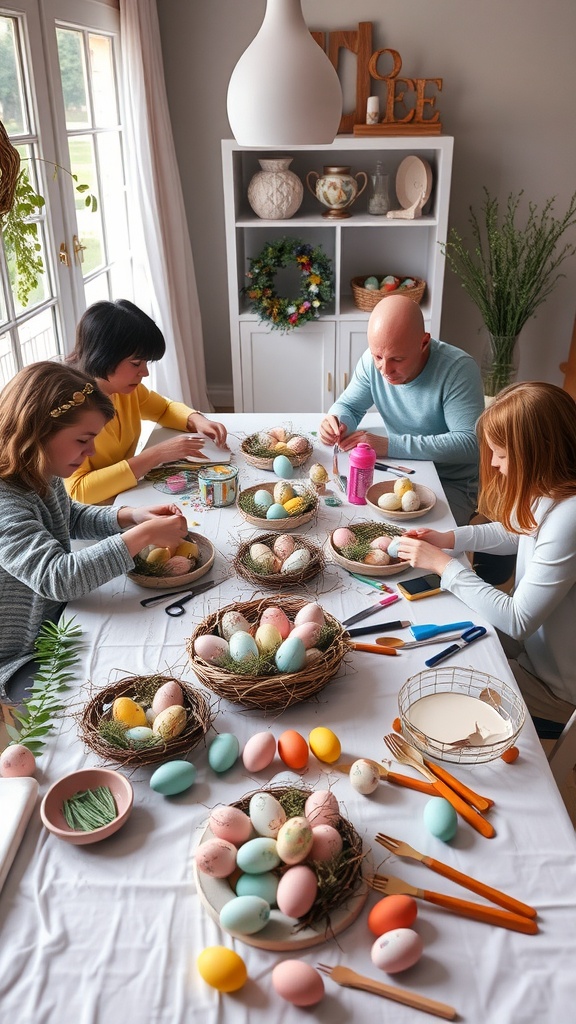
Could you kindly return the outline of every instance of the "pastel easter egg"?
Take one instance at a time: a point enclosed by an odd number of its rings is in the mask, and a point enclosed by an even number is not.
[[[311,557],[310,553],[307,548],[302,548],[295,551],[284,560],[281,567],[281,573],[300,572],[310,563]]]
[[[274,501],[283,505],[285,501],[289,500],[295,496],[294,490],[291,484],[285,480],[279,480],[274,486],[273,491]]]
[[[278,740],[278,752],[281,759],[289,768],[298,771],[307,766],[309,755],[309,750],[307,742],[301,734],[294,730],[287,730],[281,734]]]
[[[240,663],[249,658],[258,656],[258,647],[254,638],[247,631],[239,631],[234,633],[230,638],[229,645],[229,652],[232,659],[236,662]]]
[[[187,713],[184,707],[180,705],[175,705],[165,709],[156,716],[152,728],[154,733],[166,741],[176,738],[184,732],[187,722]]]
[[[272,623],[263,623],[257,629],[254,638],[259,651],[263,655],[272,653],[282,644],[282,637],[278,629]]]
[[[309,478],[314,485],[321,486],[327,482],[329,475],[324,466],[317,463],[312,465],[309,471]]]
[[[325,622],[324,612],[318,604],[311,602],[303,606],[297,613],[294,620],[296,626],[306,622],[315,622],[323,626]]]
[[[242,754],[243,764],[247,771],[252,773],[264,770],[273,761],[276,751],[276,740],[274,736],[271,732],[262,731],[250,737],[244,747]]]
[[[291,639],[297,637],[301,639],[306,649],[315,648],[323,628],[320,624],[313,622],[304,622],[294,627],[290,635]]]
[[[243,844],[237,852],[237,864],[241,871],[250,874],[259,874],[272,871],[281,863],[275,838],[256,837]]]
[[[288,518],[289,514],[282,504],[277,503],[273,503],[268,509],[266,513],[266,518],[269,520],[276,520]]]
[[[249,817],[256,832],[261,836],[276,838],[281,827],[286,820],[286,813],[279,801],[272,794],[265,792],[257,792],[251,797],[249,807]]]
[[[275,966],[272,972],[272,985],[277,994],[286,1001],[296,1006],[304,1007],[316,1005],[321,1001],[325,993],[324,983],[321,975],[315,968],[303,961],[294,959],[295,960],[282,960]]]
[[[300,671],[304,665],[306,660],[306,649],[302,639],[290,635],[281,645],[276,652],[275,657],[275,663],[280,673],[295,673]]]
[[[225,612],[222,616],[219,627],[221,635],[228,642],[233,634],[240,631],[250,632],[250,624],[243,614],[236,610],[232,609]]]
[[[257,896],[266,901],[271,907],[277,904],[277,892],[279,884],[279,878],[272,872],[265,872],[260,874],[249,874],[245,873],[239,876],[235,888],[237,896],[248,895]]]
[[[247,982],[247,972],[245,964],[241,957],[234,951],[223,946],[215,946],[204,949],[197,959],[197,966],[199,974],[206,983],[219,992],[226,993],[237,991]]]
[[[378,499],[378,507],[385,511],[397,511],[401,509],[401,500],[397,495],[392,492],[384,492]]]
[[[364,280],[363,287],[368,290],[379,290],[380,285],[377,277],[373,276],[369,276]]]
[[[136,726],[126,730],[124,735],[126,739],[130,740],[133,744],[148,744],[151,739],[154,739],[155,735],[152,728],[148,726]]]
[[[273,460],[273,471],[279,478],[288,479],[292,477],[294,473],[294,468],[290,460],[286,455],[280,454]]]
[[[416,901],[413,897],[402,894],[393,894],[378,901],[371,909],[368,916],[368,927],[377,938],[387,932],[402,928],[410,928],[416,919],[418,910]]]
[[[423,943],[419,935],[410,928],[399,928],[392,931],[388,931],[376,939],[371,949],[371,958],[374,965],[389,974],[399,973],[413,966],[420,958],[423,951]]]
[[[178,705],[184,705],[184,694],[181,686],[174,680],[169,680],[158,688],[152,700],[152,709],[156,715],[163,711],[168,707]]]
[[[245,935],[255,934],[262,930],[268,922],[270,917],[270,906],[267,901],[257,896],[250,895],[237,896],[225,903],[220,912],[220,924],[225,930]]]
[[[396,559],[399,557],[398,552],[401,541],[401,538],[397,537],[393,537],[388,548],[388,554],[391,559]]]
[[[249,552],[250,557],[258,569],[269,573],[274,567],[275,557],[273,552],[268,546],[260,543],[255,543],[250,546]]]
[[[385,552],[387,552],[390,544],[391,538],[388,536],[383,535],[373,539],[370,543],[370,547],[379,549]]]
[[[305,510],[306,502],[304,498],[300,496],[295,496],[284,503],[284,507],[290,516],[297,516],[302,514]]]
[[[333,731],[325,727],[317,727],[310,731],[308,741],[311,749],[315,757],[322,762],[331,764],[337,761],[340,756],[341,750],[341,745],[339,740]]]
[[[350,529],[341,527],[333,531],[332,537],[332,541],[335,547],[339,549],[346,547],[355,543],[356,539],[355,534]]]
[[[424,823],[431,834],[445,842],[452,840],[456,834],[458,823],[457,814],[452,805],[443,797],[431,797],[424,806],[423,817]]]
[[[304,810],[305,816],[313,827],[323,824],[336,825],[340,817],[339,805],[337,799],[331,791],[327,790],[319,790],[310,794],[306,801]]]
[[[299,863],[307,857],[311,849],[313,841],[312,829],[307,819],[302,816],[297,816],[287,820],[280,829],[276,841],[278,855],[284,863],[292,865]]]
[[[294,435],[286,442],[289,450],[301,455],[308,450],[309,446],[307,439],[300,435]]]
[[[403,494],[401,501],[402,509],[405,512],[410,512],[417,511],[420,507],[421,502],[418,494],[414,491],[408,491]]]
[[[4,778],[32,777],[36,769],[36,761],[34,756],[30,750],[22,744],[11,744],[4,750],[0,756],[0,776]]]
[[[214,809],[210,815],[209,824],[210,829],[214,836],[226,840],[237,847],[248,840],[252,834],[252,823],[248,815],[239,808],[232,806],[222,806]]]
[[[273,550],[277,557],[283,562],[295,551],[295,541],[293,537],[288,534],[283,534],[275,539],[273,546]]]
[[[224,878],[232,874],[236,867],[237,853],[235,846],[226,840],[217,838],[208,840],[200,845],[195,855],[195,862],[198,870],[215,878]]]
[[[262,509],[267,510],[273,502],[273,496],[268,490],[261,488],[254,493],[253,498],[255,505]]]
[[[150,785],[151,789],[165,796],[171,796],[186,791],[194,784],[196,776],[196,767],[188,761],[176,760],[160,765],[153,773],[150,779]]]
[[[286,442],[287,438],[287,432],[285,428],[281,426],[275,426],[277,427],[270,428],[268,432],[276,441]]]
[[[326,824],[314,826],[312,830],[313,841],[308,856],[311,861],[318,861],[322,862],[331,860],[341,852],[343,844],[342,837],[334,826]]]
[[[373,548],[367,553],[363,560],[363,564],[375,566],[382,566],[390,564],[391,560],[390,556],[388,553],[377,548]]]
[[[378,787],[380,780],[380,776],[377,766],[371,761],[364,759],[357,759],[352,765],[349,772],[349,778],[353,789],[357,792],[363,795],[368,795],[374,792]]]
[[[222,773],[230,769],[235,763],[239,756],[239,742],[236,736],[229,733],[221,733],[214,738],[208,750],[208,761],[211,768],[218,773]]]
[[[277,606],[268,606],[262,612],[260,618],[260,625],[270,624],[276,627],[280,633],[282,639],[286,639],[291,631],[292,624],[283,609]]]
[[[145,711],[142,707],[129,697],[123,696],[115,699],[112,706],[112,718],[127,727],[140,726],[147,726]]]
[[[396,479],[393,486],[393,491],[400,499],[406,492],[414,490],[414,486],[411,480],[406,477],[401,477]]]
[[[228,641],[213,634],[202,634],[194,640],[194,654],[205,661],[213,664],[217,664],[228,654],[229,650]]]
[[[282,441],[278,441],[274,446],[274,451],[279,454],[284,454],[289,455],[290,451],[287,442]]]
[[[308,865],[298,864],[288,869],[282,876],[278,884],[276,898],[278,907],[282,913],[291,918],[299,918],[307,914],[315,902],[318,890],[318,881],[315,873]]]

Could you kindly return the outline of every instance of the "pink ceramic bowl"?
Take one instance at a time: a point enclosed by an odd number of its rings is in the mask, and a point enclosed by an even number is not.
[[[100,841],[118,831],[127,820],[131,812],[133,801],[133,790],[129,781],[118,771],[102,768],[88,768],[68,774],[53,784],[43,798],[40,809],[41,818],[45,827],[57,837],[75,845],[84,845]],[[68,826],[62,810],[63,802],[77,793],[90,789],[95,789],[100,786],[108,786],[112,793],[118,810],[118,816],[110,823],[92,831],[74,831]]]

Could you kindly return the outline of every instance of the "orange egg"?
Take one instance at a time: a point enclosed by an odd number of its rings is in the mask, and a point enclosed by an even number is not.
[[[282,761],[290,768],[296,770],[301,770],[308,764],[309,750],[308,745],[303,736],[294,730],[287,730],[279,737],[277,746],[279,755]]]
[[[401,928],[410,928],[417,916],[417,903],[413,897],[405,895],[390,895],[380,900],[371,910],[368,916],[368,926],[372,933],[378,937],[389,931]]]

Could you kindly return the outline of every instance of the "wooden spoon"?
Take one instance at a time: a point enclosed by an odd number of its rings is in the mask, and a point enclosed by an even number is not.
[[[461,631],[449,634],[443,634],[424,640],[416,641],[418,640],[407,641],[396,637],[382,636],[375,639],[375,644],[393,648],[416,648],[427,644],[442,643],[446,641],[461,639],[462,634]]]

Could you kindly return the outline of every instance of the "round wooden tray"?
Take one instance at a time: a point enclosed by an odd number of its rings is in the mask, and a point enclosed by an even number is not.
[[[421,507],[415,511],[411,512],[385,510],[379,507],[378,500],[382,494],[394,492],[394,481],[384,481],[372,485],[366,493],[367,503],[381,516],[399,521],[415,519],[425,515],[436,505],[436,495],[430,488],[421,484],[414,484],[414,489],[421,500]]]
[[[238,494],[237,507],[239,512],[247,522],[262,529],[265,528],[271,531],[282,533],[296,529],[311,521],[317,515],[318,505],[318,495],[302,482],[294,481],[289,481],[297,496],[305,493],[311,496],[315,505],[302,515],[291,515],[280,520],[267,519],[265,514],[257,517],[244,511],[239,502],[241,495],[254,494],[259,490],[266,490],[272,495],[274,490],[275,482],[262,483],[245,489]]]
[[[215,548],[207,538],[197,533],[191,532],[187,534],[186,540],[195,542],[198,546],[200,554],[200,565],[191,572],[176,576],[147,576],[131,572],[126,573],[127,577],[139,586],[150,589],[162,589],[168,591],[172,588],[179,589],[199,579],[209,571],[213,564],[215,557]]]

